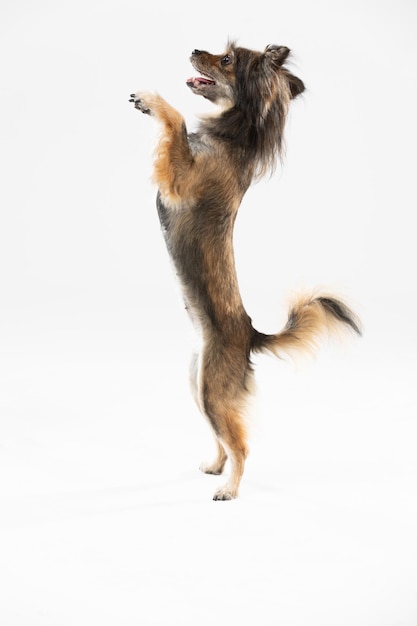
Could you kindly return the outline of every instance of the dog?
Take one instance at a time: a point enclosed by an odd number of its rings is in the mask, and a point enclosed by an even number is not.
[[[275,334],[264,334],[254,328],[242,302],[236,274],[232,239],[235,219],[243,197],[251,183],[273,170],[277,160],[282,158],[286,117],[291,101],[304,91],[304,84],[285,65],[290,53],[286,46],[268,45],[263,52],[254,51],[229,42],[226,51],[218,56],[195,48],[189,60],[199,75],[188,80],[187,85],[193,93],[202,96],[220,107],[218,114],[203,117],[196,132],[188,133],[183,116],[159,95],[140,91],[130,95],[130,101],[137,110],[156,118],[162,128],[153,166],[153,180],[158,189],[156,204],[165,241],[181,285],[186,309],[201,338],[201,350],[193,355],[190,370],[191,387],[196,404],[210,425],[215,437],[217,452],[214,462],[200,466],[203,472],[221,475],[229,458],[230,474],[226,484],[215,492],[213,500],[231,500],[237,497],[248,451],[245,406],[254,389],[251,354],[269,351],[279,357],[294,350],[315,351],[321,334],[344,327],[361,334],[359,321],[350,308],[338,298],[324,294],[299,297],[290,309],[288,320],[282,331]]]

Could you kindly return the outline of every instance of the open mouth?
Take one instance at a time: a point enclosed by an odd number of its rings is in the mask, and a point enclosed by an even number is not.
[[[203,77],[199,76],[201,77],[193,77],[189,78],[186,82],[187,86],[197,88],[203,86],[212,85],[216,85],[215,81],[208,77]]]

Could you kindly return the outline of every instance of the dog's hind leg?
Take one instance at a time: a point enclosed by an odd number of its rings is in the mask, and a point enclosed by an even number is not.
[[[201,398],[202,410],[206,416],[216,436],[217,450],[217,458],[213,464],[202,466],[202,470],[208,473],[218,474],[222,472],[227,458],[230,462],[230,474],[229,479],[224,486],[216,491],[213,500],[230,500],[237,497],[248,451],[243,413],[245,397],[249,394],[244,383],[246,377],[252,375],[247,369],[246,359],[233,359],[233,364],[224,353],[222,357],[211,355],[203,360],[203,369],[200,377],[199,396]]]
[[[248,454],[248,449],[246,441],[246,434],[241,414],[237,410],[229,409],[229,410],[212,415],[212,419],[220,425],[221,429],[221,434],[217,435],[219,451],[223,451],[223,454],[228,456],[230,463],[230,475],[228,481],[214,493],[213,500],[230,500],[238,497],[239,488],[245,465],[246,458]]]
[[[217,449],[217,456],[213,463],[209,464],[203,464],[199,467],[204,473],[217,475],[223,472],[226,461],[229,457],[230,463],[230,473],[229,480],[220,488],[214,493],[213,500],[231,500],[238,496],[239,487],[244,470],[245,462],[248,452],[248,448],[246,442],[246,435],[243,423],[242,417],[238,412],[231,410],[224,411],[219,407],[213,409],[206,415],[215,433],[215,437]]]
[[[200,356],[198,352],[194,352],[191,358],[189,376],[191,392],[195,402],[200,411],[207,419],[212,428],[211,420],[205,415],[203,406],[199,396],[199,384]],[[213,431],[217,450],[217,454],[215,460],[211,463],[203,463],[200,465],[200,469],[203,473],[218,475],[222,473],[227,459],[227,455],[223,447],[217,437],[215,431]]]
[[[203,463],[199,466],[201,471],[208,474],[219,475],[223,473],[224,467],[228,457],[226,452],[223,446],[215,434],[215,441],[217,449],[217,455],[215,459],[212,463]]]

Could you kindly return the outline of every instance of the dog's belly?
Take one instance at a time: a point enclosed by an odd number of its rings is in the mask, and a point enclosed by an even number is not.
[[[157,208],[162,230],[166,244],[176,275],[181,287],[186,308],[197,332],[202,335],[204,326],[208,323],[216,324],[216,308],[210,291],[215,291],[212,274],[210,278],[210,290],[208,286],[208,275],[210,271],[205,260],[198,234],[198,228],[194,229],[192,220],[188,209],[183,209],[181,213],[173,211],[165,206],[158,192],[157,201]]]

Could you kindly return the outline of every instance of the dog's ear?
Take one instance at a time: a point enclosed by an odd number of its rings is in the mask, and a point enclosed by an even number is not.
[[[267,46],[264,52],[265,58],[277,68],[282,66],[290,54],[290,49],[285,46],[272,45]],[[292,99],[301,94],[305,89],[303,82],[286,69],[282,68],[280,71],[286,76],[290,90],[291,96]]]
[[[292,99],[304,92],[305,88],[303,81],[292,74],[287,70],[283,70],[287,78],[291,94]]]
[[[281,66],[285,61],[290,53],[290,49],[288,47],[271,44],[266,47],[264,53],[266,58],[276,66]]]

